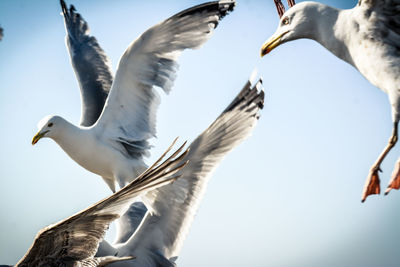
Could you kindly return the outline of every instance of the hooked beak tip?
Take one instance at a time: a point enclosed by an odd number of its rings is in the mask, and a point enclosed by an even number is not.
[[[262,57],[271,52],[271,51],[282,43],[282,37],[288,33],[290,31],[286,31],[278,35],[273,36],[269,39],[262,45],[261,52],[261,57]]]
[[[261,50],[260,57],[261,55],[261,59],[263,57],[270,52],[270,50],[263,47]]]
[[[38,140],[36,137],[35,139],[36,135],[32,140],[31,144],[32,142],[32,145],[35,145],[38,141]]]
[[[41,138],[45,136],[45,134],[49,131],[45,131],[43,132],[38,132],[32,139],[32,145],[35,145]]]

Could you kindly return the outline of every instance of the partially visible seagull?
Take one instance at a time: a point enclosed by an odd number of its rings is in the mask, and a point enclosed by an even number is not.
[[[388,153],[395,145],[398,139],[398,125],[400,118],[400,0],[359,0],[357,6],[348,10],[339,10],[320,3],[312,2],[303,2],[294,6],[284,13],[280,21],[278,28],[271,38],[264,43],[261,50],[262,57],[281,44],[290,41],[302,38],[314,39],[338,57],[355,67],[370,82],[388,94],[392,112],[393,128],[392,134],[387,145],[371,168],[362,195],[362,203],[366,200],[368,195],[380,193],[380,182],[379,177],[380,165]],[[400,174],[397,170],[394,174],[386,192],[387,193],[392,189],[400,189]]]
[[[147,30],[127,48],[120,60],[118,68],[108,96],[102,108],[107,93],[111,75],[104,54],[97,44],[96,40],[87,35],[87,24],[79,18],[79,14],[74,17],[74,8],[70,8],[69,15],[65,16],[68,31],[72,31],[67,23],[77,21],[79,26],[68,34],[67,41],[70,50],[73,63],[80,82],[83,102],[83,110],[81,122],[82,126],[75,126],[59,116],[49,116],[42,119],[38,125],[39,130],[32,140],[32,144],[36,144],[42,137],[48,137],[56,141],[67,154],[80,165],[86,169],[101,176],[114,193],[117,183],[121,188],[146,169],[143,157],[148,154],[149,146],[148,139],[155,136],[156,109],[158,105],[158,95],[154,87],[159,87],[167,93],[171,90],[178,66],[177,59],[183,50],[189,48],[197,48],[207,41],[220,20],[234,8],[236,2],[229,0],[222,0],[199,5],[181,12]],[[92,49],[93,53],[83,60],[76,56],[80,51],[79,43],[83,44],[84,49]],[[88,68],[87,61],[97,66],[93,69],[83,71],[78,68]],[[64,15],[68,13],[65,7],[62,3]],[[98,115],[102,109],[100,117],[96,120]]]
[[[0,27],[0,42],[2,40],[3,36],[3,31],[4,31],[2,27]]]
[[[216,167],[225,155],[250,135],[258,120],[260,111],[264,103],[264,93],[260,79],[254,86],[249,80],[244,87],[233,101],[211,125],[190,144],[188,153],[182,160],[188,162],[184,169],[179,172],[180,178],[175,182],[152,191],[143,198],[151,202],[147,205],[153,209],[143,213],[143,205],[135,203],[124,216],[123,220],[117,226],[117,237],[113,246],[104,240],[100,245],[97,256],[108,256],[112,255],[125,256],[132,255],[137,256],[135,260],[117,263],[113,265],[121,267],[130,266],[175,266],[175,263],[204,193],[206,189],[207,183]]]
[[[15,266],[20,267],[47,266],[85,266],[89,267],[100,266],[105,266],[111,263],[121,262],[134,259],[135,255],[120,256],[118,255],[110,255],[103,257],[95,257],[100,242],[103,238],[111,222],[118,218],[127,211],[129,207],[135,199],[150,191],[166,185],[176,180],[179,176],[178,172],[188,163],[183,160],[188,151],[181,153],[183,146],[182,146],[168,158],[164,162],[160,163],[163,157],[168,153],[172,145],[153,165],[124,188],[119,191],[86,209],[70,217],[55,224],[46,227],[39,231],[32,245],[28,251]]]

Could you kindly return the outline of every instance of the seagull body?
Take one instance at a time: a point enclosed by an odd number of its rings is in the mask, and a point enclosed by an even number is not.
[[[143,205],[132,205],[129,211],[124,215],[125,219],[118,225],[116,242],[112,245],[105,241],[100,244],[97,256],[108,256],[112,255],[125,256],[134,255],[137,259],[116,263],[112,266],[124,267],[129,266],[149,267],[162,266],[176,266],[175,263],[195,215],[212,173],[225,155],[250,135],[258,120],[260,110],[263,106],[264,100],[264,95],[261,79],[254,85],[249,81],[222,113],[212,124],[189,145],[189,151],[182,161],[188,161],[187,165],[179,172],[180,178],[173,183],[149,192],[146,196],[150,202],[148,206],[153,210],[143,212]],[[137,213],[145,215],[137,217]]]
[[[31,247],[19,262],[14,266],[19,267],[42,266],[69,266],[73,267],[86,266],[90,267],[101,266],[105,266],[112,263],[134,259],[133,255],[123,256],[111,255],[103,257],[95,257],[100,242],[103,238],[111,222],[118,218],[127,211],[132,202],[138,197],[146,193],[150,190],[154,190],[161,186],[164,186],[176,180],[178,177],[176,173],[182,169],[186,163],[181,160],[186,153],[179,154],[183,146],[174,153],[168,159],[161,163],[162,158],[171,149],[172,145],[158,161],[124,188],[109,197],[74,215],[53,225],[46,227],[39,231]]]
[[[224,0],[202,4],[185,10],[154,26],[145,32],[129,46],[121,58],[114,80],[111,73],[107,58],[94,37],[88,36],[88,27],[85,21],[76,13],[73,6],[68,10],[63,1],[61,1],[67,32],[67,44],[76,74],[80,84],[82,100],[82,111],[81,126],[76,126],[58,116],[47,116],[38,125],[39,131],[32,140],[32,144],[37,143],[42,137],[49,137],[56,141],[65,152],[82,167],[101,176],[114,193],[117,182],[121,188],[146,169],[143,158],[148,155],[150,146],[147,140],[155,136],[156,111],[159,100],[155,87],[159,87],[167,94],[172,88],[178,66],[177,59],[183,50],[189,48],[193,49],[199,47],[209,39],[214,29],[222,18],[234,9],[235,1]]]
[[[339,10],[320,3],[312,2],[302,2],[294,6],[284,13],[276,32],[262,47],[261,53],[262,57],[278,46],[283,43],[302,38],[312,39],[318,42],[335,55],[355,67],[368,81],[388,94],[392,112],[393,132],[388,144],[371,169],[363,192],[362,201],[364,201],[369,194],[380,194],[379,179],[380,164],[397,141],[397,129],[400,118],[400,0],[359,0],[357,6],[348,10]],[[389,188],[396,188],[390,186],[394,183],[390,182]],[[391,179],[399,179],[398,176]]]
[[[189,163],[180,172],[181,178],[161,190],[154,190],[141,197],[146,205],[141,202],[133,203],[128,210],[117,222],[117,235],[113,245],[105,241],[101,241],[96,257],[118,256],[123,257],[133,255],[137,258],[129,261],[116,263],[112,266],[175,266],[175,262],[211,176],[214,170],[225,155],[247,137],[252,132],[259,118],[259,111],[263,108],[264,95],[261,79],[254,85],[249,81],[234,100],[210,126],[191,143],[188,154],[181,160]],[[117,170],[108,157],[125,157],[119,162],[126,162],[126,154],[119,151],[126,146],[117,146],[114,141],[101,138],[105,133],[97,127],[101,120],[103,105],[107,102],[103,114],[111,102],[111,95],[117,83],[118,75],[129,60],[129,56],[137,46],[131,45],[125,53],[119,64],[114,84],[108,60],[95,38],[89,35],[87,24],[71,5],[69,11],[61,0],[67,33],[67,44],[74,69],[80,85],[82,101],[82,111],[81,126],[68,125],[69,137],[56,138],[58,134],[52,137],[74,160],[90,169],[92,165],[87,162],[89,157],[91,162],[100,161],[102,166],[94,165],[93,172],[97,172],[101,167],[100,176],[110,170]],[[140,47],[152,48],[163,40],[170,40],[174,35],[160,36],[160,40],[156,38],[161,26],[173,27],[171,23],[183,24],[188,31],[181,33],[181,38],[188,34],[191,44],[172,42],[182,48],[201,45],[209,36],[219,19],[233,8],[234,1],[220,1],[201,5],[180,13],[144,33],[135,43]],[[122,93],[119,98],[131,100],[130,104],[139,105],[140,114],[130,113],[128,120],[133,121],[138,128],[130,128],[142,134],[143,139],[135,138],[135,155],[143,155],[148,152],[147,138],[154,135],[156,96],[151,87],[139,88],[131,94],[138,98],[137,101]],[[146,76],[150,76],[160,82],[164,79],[156,79],[168,74],[170,79],[175,73],[166,73],[164,69],[160,69],[161,75],[156,76],[154,72],[147,73],[139,72]],[[157,67],[169,66],[175,71],[175,65],[168,57],[156,62]],[[72,148],[68,147],[70,142],[74,142],[74,135],[79,135],[84,144],[83,149],[78,143]],[[135,51],[141,60],[146,54],[150,60],[160,56],[159,52],[139,54]],[[126,169],[140,169],[142,163],[141,158],[137,168],[133,160],[127,164]],[[193,29],[186,15],[195,16],[202,13],[194,22]],[[205,39],[198,43],[193,43],[199,32]],[[148,71],[147,63],[152,66],[151,62],[142,61],[142,66]],[[49,125],[49,117],[38,128],[45,128],[45,124]],[[98,153],[91,152],[93,146],[102,151]],[[168,56],[177,56],[177,51],[172,50]],[[169,89],[173,85],[169,82],[163,89]],[[147,45],[139,46],[144,40],[149,40]],[[109,151],[109,144],[117,149]],[[175,46],[166,44],[166,48],[171,49]],[[126,83],[137,84],[129,79]],[[99,134],[98,140],[91,138]],[[208,13],[213,14],[210,22]],[[51,135],[50,131],[46,133],[47,137]],[[113,88],[107,99],[112,84]],[[67,124],[64,119],[63,125]],[[135,74],[135,70],[130,69]]]

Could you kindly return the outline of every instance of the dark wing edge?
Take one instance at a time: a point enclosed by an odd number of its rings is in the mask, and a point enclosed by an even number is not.
[[[120,130],[109,134],[110,138],[124,144],[126,150],[133,156],[141,156],[148,146],[145,141],[156,136],[156,114],[160,99],[156,87],[161,88],[166,94],[170,92],[177,74],[178,66],[177,61],[183,50],[199,48],[211,37],[217,23],[235,7],[235,1],[216,1],[193,7],[179,13],[152,27],[145,32],[129,46],[120,60],[112,88],[109,95],[105,108],[96,125],[101,125],[103,129],[116,128]],[[139,147],[136,143],[141,141],[144,145]]]
[[[89,27],[87,23],[76,10],[72,4],[68,10],[64,1],[60,0],[63,15],[67,34],[66,41],[73,68],[79,84],[81,93],[82,109],[81,122],[79,123],[83,126],[91,126],[96,122],[101,113],[110,90],[113,79],[110,62],[104,51],[100,46],[96,38],[89,35]]]
[[[156,162],[143,173],[128,185],[109,197],[74,215],[60,222],[42,229],[37,235],[31,247],[26,254],[17,264],[19,266],[36,266],[46,260],[56,260],[81,261],[91,259],[95,254],[98,248],[98,244],[103,238],[111,222],[120,217],[129,207],[136,197],[142,194],[175,181],[180,176],[176,173],[183,168],[187,163],[181,159],[187,154],[187,150],[182,153],[184,144],[164,161],[160,163],[167,153],[172,149],[172,145]]]
[[[171,260],[177,257],[189,229],[206,188],[207,183],[213,172],[224,156],[251,134],[259,118],[259,111],[263,108],[264,100],[264,93],[260,79],[254,87],[249,81],[240,93],[217,119],[198,137],[192,143],[189,147],[189,152],[183,160],[188,160],[188,165],[179,173],[183,176],[174,183],[150,192],[146,196],[153,200],[152,207],[154,212],[147,214],[144,221],[132,239],[132,244],[129,240],[126,245],[133,250],[150,248],[147,252],[156,251],[161,252],[165,258]],[[159,233],[164,233],[161,237]]]

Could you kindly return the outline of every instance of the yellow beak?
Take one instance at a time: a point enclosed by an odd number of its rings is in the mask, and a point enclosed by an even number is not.
[[[275,48],[281,44],[281,39],[284,35],[288,33],[288,31],[287,31],[277,36],[273,36],[266,41],[262,46],[261,51],[261,57],[265,56],[267,54]]]
[[[48,132],[49,132],[48,130],[43,132],[39,132],[33,137],[32,141],[32,145],[35,145],[43,136],[44,138],[44,135]]]

